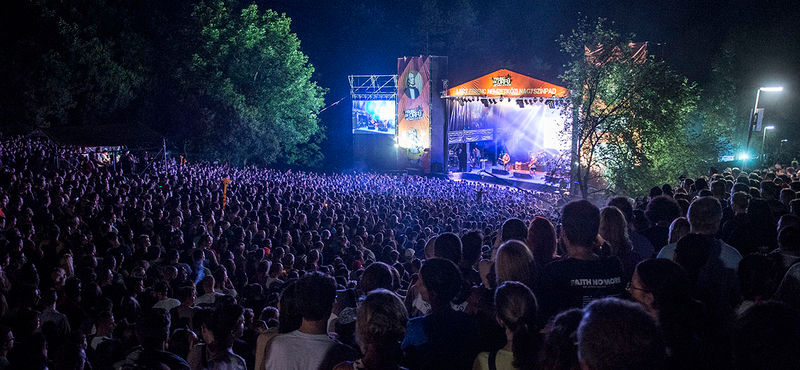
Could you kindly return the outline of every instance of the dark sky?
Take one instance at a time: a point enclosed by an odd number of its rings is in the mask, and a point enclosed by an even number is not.
[[[734,45],[741,56],[740,88],[754,99],[757,87],[777,84],[786,87],[781,96],[762,95],[763,106],[784,135],[800,138],[800,15],[800,3],[782,0],[769,2],[743,1],[674,0],[670,1],[578,1],[462,0],[470,3],[477,14],[476,27],[465,31],[477,39],[490,41],[473,46],[469,53],[449,60],[450,87],[501,68],[506,68],[557,84],[565,60],[555,40],[576,27],[578,19],[603,17],[614,23],[613,28],[623,33],[634,33],[637,41],[649,41],[651,54],[664,59],[677,71],[702,87],[710,80],[712,62],[724,45]],[[413,40],[414,24],[420,18],[423,0],[398,1],[376,0],[258,0],[259,5],[284,13],[292,19],[292,29],[302,41],[302,48],[316,68],[315,78],[321,86],[328,89],[326,105],[349,96],[348,74],[395,74],[397,57],[425,54],[425,46]],[[349,148],[351,140],[348,97],[341,104],[322,113],[320,119],[327,126],[330,145],[337,148]],[[349,154],[348,149],[329,152],[328,157],[335,162]],[[458,1],[439,1],[441,7],[448,10]]]

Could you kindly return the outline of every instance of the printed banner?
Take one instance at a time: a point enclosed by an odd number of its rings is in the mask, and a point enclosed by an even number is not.
[[[397,127],[398,143],[400,147],[420,151],[426,148],[430,148],[430,57],[405,57],[398,59],[398,75],[397,114],[398,122]]]
[[[536,79],[506,69],[502,69],[449,89],[448,96],[483,97],[510,97],[514,98],[523,97],[565,97],[569,95],[569,91],[563,87]]]

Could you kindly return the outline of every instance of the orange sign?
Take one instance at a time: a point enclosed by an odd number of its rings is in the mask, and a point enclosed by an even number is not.
[[[422,149],[430,147],[430,57],[423,57],[412,57],[398,58],[398,87],[397,112],[398,120],[397,127],[398,145],[402,148],[412,149],[421,153]]]
[[[448,96],[461,97],[481,97],[485,96],[490,97],[565,97],[569,96],[569,90],[563,87],[536,79],[506,69],[502,69],[449,89]]]

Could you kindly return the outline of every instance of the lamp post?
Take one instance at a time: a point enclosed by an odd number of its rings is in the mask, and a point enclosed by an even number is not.
[[[757,94],[754,107],[753,112],[750,118],[750,122],[748,126],[748,137],[746,146],[746,150],[749,150],[749,146],[754,126],[757,124],[756,119],[756,115],[758,107],[758,103],[761,91],[774,92],[779,92],[783,90],[783,87],[780,86],[776,87],[760,87]]]
[[[775,127],[771,125],[769,126],[765,126],[762,131],[762,143],[761,147],[760,156],[762,164],[766,161],[766,157],[764,151],[764,147],[766,134],[767,130],[773,130]]]

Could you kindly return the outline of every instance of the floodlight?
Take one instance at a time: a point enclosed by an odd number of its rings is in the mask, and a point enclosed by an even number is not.
[[[769,125],[771,126],[765,126],[764,129],[766,130],[770,130],[775,129],[775,126]]]
[[[778,92],[783,90],[783,88],[782,86],[778,86],[776,87],[762,87],[758,90],[765,91],[774,92]]]

